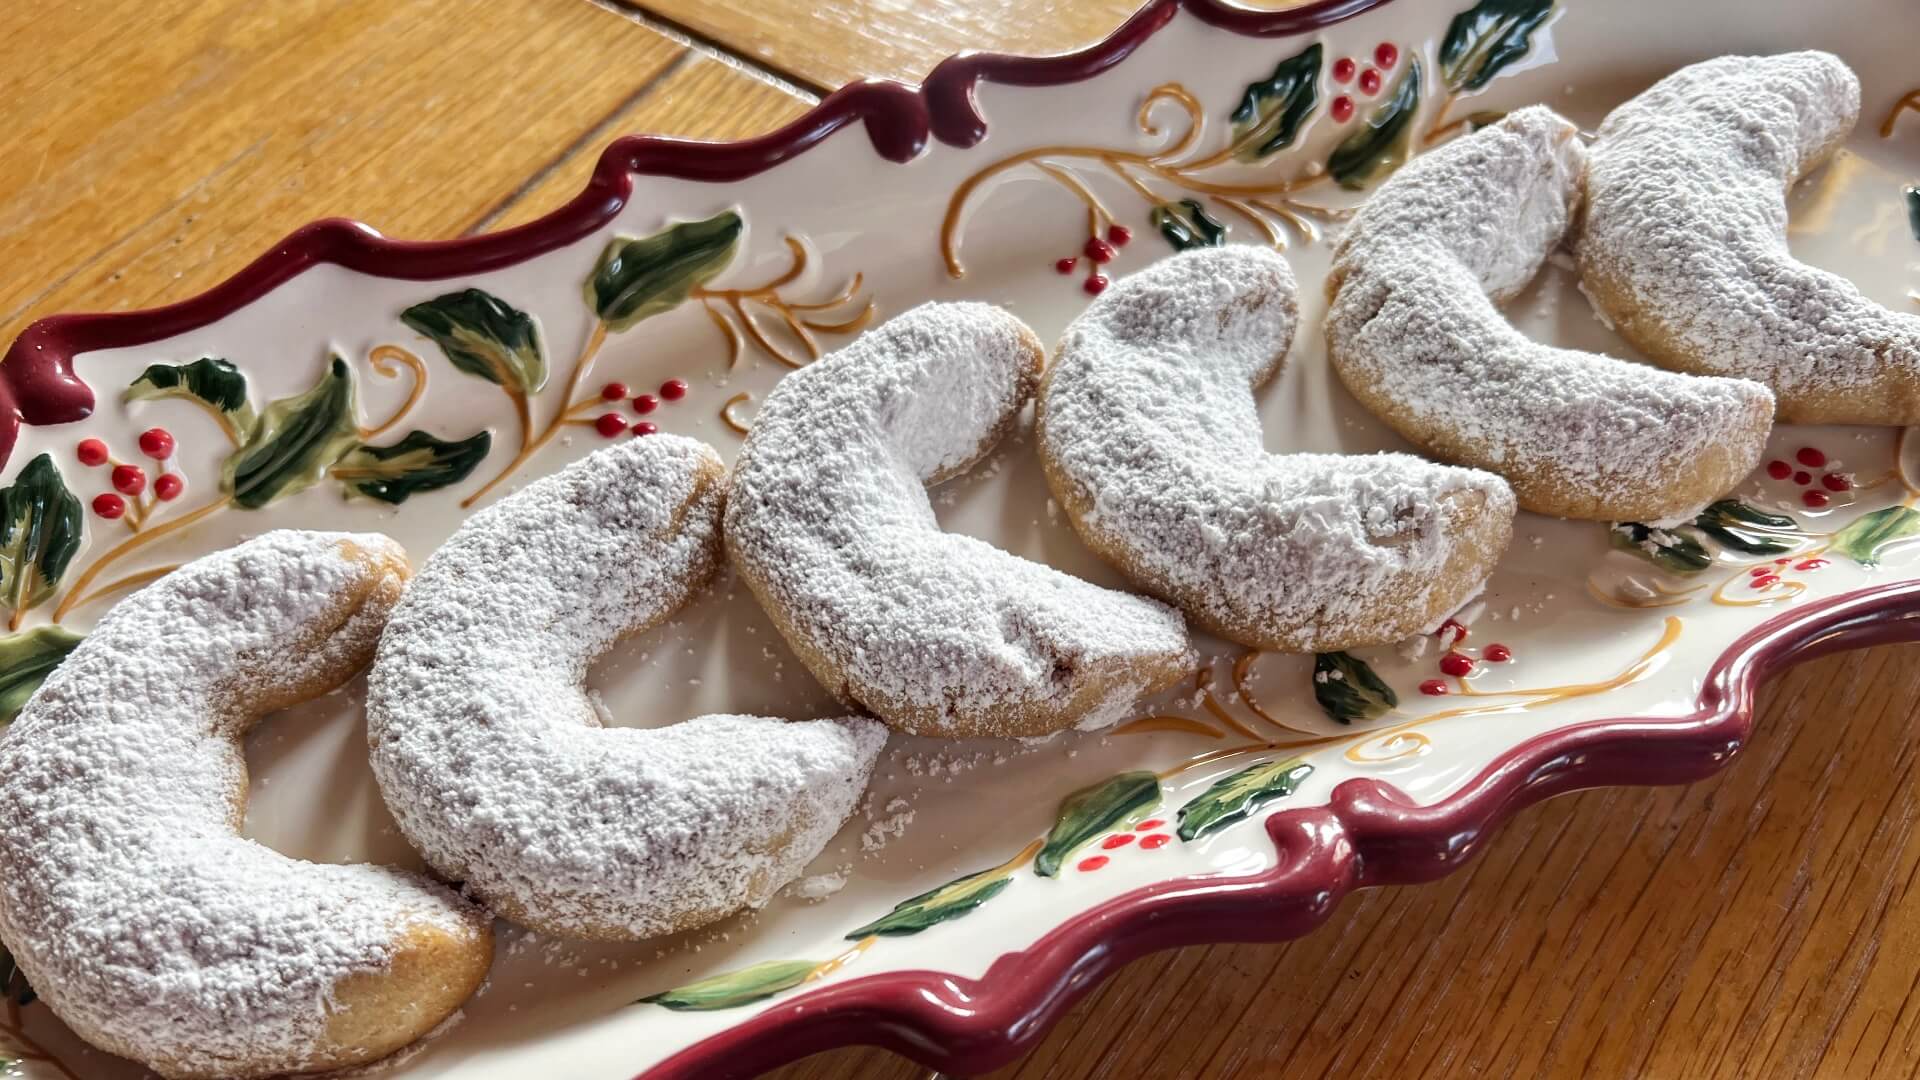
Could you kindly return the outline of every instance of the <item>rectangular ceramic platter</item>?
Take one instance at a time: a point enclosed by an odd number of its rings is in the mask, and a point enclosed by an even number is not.
[[[1738,637],[1785,610],[1913,576],[1912,552],[1894,548],[1873,568],[1835,555],[1819,570],[1786,575],[1806,589],[1749,590],[1736,552],[1697,578],[1752,606],[1722,606],[1702,591],[1657,610],[1606,606],[1591,594],[1677,578],[1609,547],[1606,526],[1521,515],[1511,550],[1472,618],[1472,646],[1509,645],[1514,661],[1487,665],[1472,687],[1485,694],[1625,679],[1613,689],[1581,695],[1423,696],[1415,687],[1436,675],[1437,641],[1415,660],[1391,646],[1357,653],[1399,696],[1396,714],[1342,728],[1315,705],[1312,657],[1260,657],[1250,684],[1261,707],[1295,731],[1275,729],[1235,694],[1230,668],[1242,649],[1208,640],[1214,698],[1234,721],[1274,741],[1346,740],[1225,759],[1167,776],[1153,818],[1166,819],[1228,772],[1297,755],[1313,767],[1295,792],[1198,841],[1116,847],[1098,871],[1075,869],[1092,845],[1049,880],[1022,866],[986,904],[913,935],[883,937],[819,980],[730,1008],[685,1012],[634,1003],[642,996],[771,960],[830,960],[854,946],[845,935],[909,897],[1012,858],[1053,826],[1062,796],[1128,770],[1168,770],[1209,750],[1241,743],[1190,686],[1137,712],[1187,718],[1194,730],[1069,734],[1041,743],[893,738],[860,811],[812,867],[809,893],[671,940],[614,946],[551,940],[502,924],[493,975],[460,1024],[404,1063],[406,1077],[630,1077],[696,1043],[837,982],[917,969],[972,979],[1093,907],[1152,883],[1198,875],[1212,889],[1273,869],[1278,857],[1261,817],[1319,803],[1353,777],[1385,781],[1421,805],[1447,799],[1505,752],[1539,734],[1606,717],[1681,717],[1696,711],[1706,671]],[[388,506],[321,484],[256,512],[229,510],[139,549],[96,580],[177,562],[278,526],[385,531],[421,560],[462,520],[458,502],[507,464],[518,434],[512,404],[496,384],[461,373],[397,316],[408,306],[460,288],[479,288],[536,317],[553,375],[532,406],[537,431],[555,411],[593,322],[581,286],[606,242],[738,208],[747,227],[717,288],[751,289],[787,268],[789,236],[807,247],[805,274],[777,292],[787,303],[825,300],[862,273],[849,315],[868,297],[881,320],[931,298],[1003,303],[1051,341],[1084,304],[1085,259],[1069,277],[1054,268],[1088,238],[1084,205],[1056,176],[1010,168],[965,200],[955,233],[966,276],[952,278],[942,254],[942,223],[961,184],[1007,156],[1040,146],[1153,150],[1134,116],[1150,88],[1178,82],[1203,106],[1205,149],[1229,138],[1228,115],[1248,85],[1315,40],[1328,57],[1370,57],[1383,41],[1402,53],[1387,86],[1417,57],[1426,79],[1416,131],[1434,124],[1436,40],[1465,0],[1397,0],[1301,37],[1242,37],[1182,10],[1122,61],[1084,81],[1037,89],[984,83],[976,92],[988,137],[966,150],[936,142],[905,165],[881,159],[857,123],[766,173],[724,184],[636,176],[632,198],[608,226],[517,265],[441,281],[400,281],[317,265],[232,314],[172,338],[80,355],[75,368],[101,401],[91,419],[23,430],[4,477],[48,451],[82,502],[107,489],[105,474],[75,462],[78,440],[97,436],[131,460],[135,433],[158,424],[174,432],[186,491],[152,522],[183,517],[213,498],[228,445],[207,415],[183,401],[123,403],[118,392],[148,365],[224,356],[244,370],[256,406],[307,390],[335,350],[352,365],[366,425],[403,408],[412,377],[381,378],[367,367],[370,350],[397,344],[425,360],[429,385],[403,425],[454,440],[491,428],[495,449],[462,484]],[[1847,276],[1878,302],[1904,308],[1920,273],[1900,189],[1920,176],[1920,117],[1888,141],[1875,132],[1881,116],[1911,86],[1911,12],[1892,2],[1853,4],[1846,18],[1808,19],[1804,4],[1567,0],[1486,88],[1451,105],[1454,115],[1544,101],[1589,129],[1615,104],[1677,66],[1723,53],[1823,47],[1847,59],[1866,86],[1863,122],[1841,157],[1793,193],[1795,252]],[[591,675],[613,723],[658,727],[709,711],[808,717],[842,712],[793,656],[745,590],[729,580],[663,627],[619,647]],[[300,858],[421,865],[391,822],[366,764],[361,681],[268,722],[252,737],[249,835]],[[731,396],[743,421],[787,368],[749,339],[730,369],[728,341],[701,303],[690,301],[608,340],[584,389],[616,379],[639,391],[679,377],[692,389],[647,418],[733,454],[741,438],[719,416]],[[1326,365],[1319,327],[1327,245],[1283,228],[1302,288],[1303,328],[1283,374],[1259,399],[1270,449],[1360,452],[1405,447],[1350,399]],[[1124,584],[1085,550],[1049,499],[1034,452],[1030,421],[984,465],[933,493],[942,524],[1106,585]],[[1509,311],[1536,340],[1630,356],[1631,349],[1597,320],[1562,258]],[[1758,475],[1735,494],[1820,534],[1907,496],[1897,480],[1807,509],[1795,485]],[[1895,469],[1896,432],[1862,427],[1778,430],[1770,457],[1817,446],[1863,482]],[[1140,195],[1083,160],[1082,179],[1133,237],[1107,271],[1122,276],[1169,252]],[[1301,173],[1348,133],[1326,114],[1326,95],[1298,145],[1237,173],[1241,179]],[[85,1076],[136,1076],[138,1071],[81,1047],[41,1007],[28,1009],[29,1032]],[[606,442],[581,425],[537,456],[518,480],[550,471]],[[90,514],[76,574],[126,530]],[[772,307],[750,307],[779,349],[803,357]],[[1251,224],[1209,205],[1235,242],[1262,240]],[[1409,727],[1404,722],[1465,705],[1485,711]],[[75,608],[62,622],[82,631],[106,602]],[[1323,184],[1311,201],[1346,206],[1355,197]],[[1186,120],[1164,107],[1152,118],[1177,133]],[[1156,180],[1169,201],[1195,196]],[[850,339],[822,332],[824,349]]]

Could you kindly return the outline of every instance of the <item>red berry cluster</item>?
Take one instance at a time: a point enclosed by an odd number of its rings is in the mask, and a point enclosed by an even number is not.
[[[133,507],[137,512],[152,504],[140,502],[148,487],[148,474],[143,466],[114,460],[107,444],[98,438],[86,438],[76,445],[76,458],[83,465],[90,468],[110,465],[109,483],[116,490],[97,494],[91,503],[94,514],[110,520],[122,518],[129,510],[128,498],[134,500]],[[141,433],[137,440],[140,452],[156,464],[157,473],[152,482],[152,493],[159,501],[173,501],[184,491],[185,481],[181,474],[169,470],[167,463],[175,451],[175,439],[166,429],[155,427]]]
[[[1796,562],[1791,557],[1775,559],[1772,564],[1756,566],[1749,570],[1749,588],[1756,590],[1765,590],[1779,583],[1782,579],[1781,575],[1788,564],[1793,563],[1793,569],[1803,572],[1812,572],[1830,564],[1827,560],[1816,557],[1805,557]]]
[[[689,385],[683,380],[675,378],[662,383],[656,394],[642,393],[632,395],[629,401],[634,413],[644,416],[655,411],[664,402],[674,402],[683,399],[689,391]],[[630,423],[620,412],[609,412],[598,415],[594,421],[594,427],[601,436],[611,439],[629,430],[636,436],[652,435],[658,431],[657,425],[650,421],[636,420]],[[618,403],[629,400],[629,389],[626,384],[617,381],[604,384],[600,397],[608,403]]]
[[[1105,239],[1095,236],[1089,237],[1081,252],[1091,265],[1091,273],[1083,283],[1083,289],[1090,295],[1097,296],[1110,285],[1110,279],[1100,272],[1100,267],[1116,258],[1118,248],[1123,247],[1133,238],[1131,230],[1120,224],[1111,224],[1107,229]],[[1054,265],[1057,272],[1063,275],[1071,275],[1076,271],[1081,255],[1060,258]]]
[[[1813,447],[1802,447],[1795,453],[1795,460],[1802,468],[1781,459],[1770,460],[1765,467],[1769,476],[1776,480],[1791,480],[1800,487],[1808,489],[1800,493],[1804,506],[1815,509],[1827,507],[1831,501],[1830,493],[1842,493],[1853,489],[1853,478],[1851,474],[1835,471],[1823,471],[1819,478],[1821,490],[1812,488],[1815,478],[1812,470],[1824,470],[1830,461],[1823,451]]]
[[[1171,834],[1161,831],[1166,824],[1165,819],[1153,818],[1141,822],[1129,832],[1121,832],[1108,835],[1100,844],[1101,850],[1112,851],[1126,847],[1137,841],[1142,850],[1155,850],[1168,844],[1172,839]],[[1107,855],[1097,854],[1081,859],[1076,865],[1076,869],[1083,872],[1096,871],[1108,865],[1111,860]]]
[[[1513,658],[1511,647],[1498,643],[1491,643],[1482,650],[1479,661],[1458,647],[1469,637],[1468,627],[1452,618],[1444,621],[1435,634],[1446,651],[1439,657],[1438,666],[1442,674],[1456,678],[1465,678],[1475,671],[1480,661],[1496,663],[1510,662]],[[1421,693],[1430,696],[1443,696],[1450,692],[1448,685],[1443,679],[1436,678],[1423,681],[1418,688]]]
[[[1355,58],[1341,57],[1333,63],[1330,73],[1334,83],[1341,86],[1354,82],[1357,74],[1357,85],[1359,92],[1369,97],[1379,94],[1384,84],[1384,72],[1393,69],[1399,58],[1399,49],[1392,42],[1382,42],[1376,46],[1371,57],[1372,65],[1362,70]],[[1344,93],[1335,97],[1330,106],[1330,114],[1337,123],[1345,123],[1354,116],[1357,107],[1351,97]]]

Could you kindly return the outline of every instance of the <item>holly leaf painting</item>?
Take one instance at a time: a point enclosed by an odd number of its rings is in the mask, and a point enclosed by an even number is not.
[[[1145,817],[1146,813],[1160,802],[1161,792],[1158,775],[1150,771],[1128,771],[1072,793],[1062,802],[1058,816],[1034,862],[1036,874],[1043,877],[1057,876],[1060,866],[1072,853],[1096,837],[1121,826],[1129,826]]]
[[[732,209],[705,220],[678,223],[645,238],[616,237],[607,244],[584,287],[587,305],[612,332],[623,332],[642,320],[678,307],[697,287],[710,281],[732,263],[744,228],[744,218]]]
[[[1854,520],[1834,535],[1830,548],[1864,566],[1875,566],[1886,549],[1920,534],[1920,511],[1904,505],[1895,505],[1868,513]]]
[[[758,1001],[801,984],[819,965],[815,961],[795,960],[791,961],[767,961],[736,971],[713,976],[687,985],[640,998],[637,1003],[658,1005],[678,1011],[708,1011],[733,1007]]]
[[[1413,59],[1390,93],[1350,135],[1335,147],[1328,160],[1328,171],[1342,187],[1355,190],[1363,189],[1372,181],[1398,168],[1408,157],[1414,118],[1419,109],[1421,89],[1421,64]]]
[[[1245,162],[1256,162],[1292,144],[1302,125],[1315,109],[1323,58],[1323,46],[1316,42],[1294,56],[1280,62],[1266,79],[1248,84],[1240,102],[1231,116],[1234,133],[1235,158]]]
[[[1316,654],[1313,678],[1315,699],[1327,716],[1337,723],[1348,725],[1356,720],[1369,721],[1376,719],[1397,705],[1397,695],[1365,662],[1343,651]]]
[[[11,723],[44,680],[82,640],[82,635],[56,625],[48,625],[0,638],[0,724]]]
[[[1533,32],[1548,20],[1554,9],[1554,0],[1482,0],[1452,19],[1440,45],[1439,58],[1442,81],[1451,94],[1481,89],[1504,68],[1528,53]]]
[[[1703,534],[1726,548],[1746,554],[1760,556],[1775,556],[1796,550],[1801,544],[1793,531],[1798,529],[1798,522],[1792,517],[1763,511],[1737,499],[1722,499],[1710,505],[1696,517],[1694,524]]]
[[[395,444],[379,447],[362,445],[348,452],[328,473],[343,484],[348,492],[396,505],[404,502],[412,495],[453,485],[465,479],[491,451],[491,433],[484,430],[464,440],[447,441],[416,429]]]
[[[1295,758],[1256,764],[1221,779],[1178,811],[1178,834],[1183,841],[1192,841],[1248,817],[1263,805],[1294,793],[1304,779],[1314,771],[1313,766]]]
[[[334,355],[318,383],[309,391],[273,402],[262,414],[247,440],[227,458],[223,472],[222,488],[241,509],[258,509],[319,482],[331,468],[360,443],[355,416],[355,394],[350,369],[343,359]]]
[[[1207,214],[1202,204],[1195,199],[1185,199],[1175,202],[1168,202],[1155,207],[1150,214],[1151,223],[1176,251],[1224,244],[1227,231],[1225,226]]]
[[[1011,874],[1003,867],[994,867],[965,876],[901,902],[886,915],[844,935],[848,940],[857,940],[871,935],[902,936],[916,934],[936,924],[965,915],[1000,893],[1011,881]]]
[[[1609,526],[1609,542],[1613,548],[1634,555],[1668,572],[1685,575],[1698,573],[1708,568],[1713,562],[1713,555],[1692,535],[1677,530],[1657,529],[1639,523],[1623,522]]]
[[[122,396],[128,402],[177,398],[194,401],[211,411],[236,443],[244,441],[254,425],[255,419],[249,397],[246,377],[235,365],[224,359],[206,357],[185,365],[152,364],[131,383]]]
[[[30,461],[16,477],[13,484],[0,490],[0,593],[12,612],[16,627],[21,614],[51,598],[79,546],[82,537],[83,521],[81,503],[66,486],[50,454],[42,453]]]
[[[526,397],[541,391],[548,377],[548,364],[536,319],[481,289],[468,288],[411,306],[401,313],[401,322],[436,342],[456,370],[485,379]]]

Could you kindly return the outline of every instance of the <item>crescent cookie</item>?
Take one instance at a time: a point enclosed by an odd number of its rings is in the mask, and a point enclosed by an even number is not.
[[[453,892],[418,875],[373,865],[320,865],[289,858],[240,835],[248,786],[242,739],[260,717],[338,687],[366,663],[408,573],[404,551],[383,536],[278,531],[191,563],[117,604],[47,679],[0,742],[0,933],[41,998],[83,1039],[174,1078],[254,1077],[335,1069],[376,1060],[420,1038],[448,1018],[479,986],[492,960],[490,921]]]
[[[1253,391],[1278,373],[1297,324],[1295,278],[1283,257],[1263,248],[1232,246],[1194,250],[1168,258],[1116,284],[1068,327],[1039,398],[1039,446],[1050,487],[1086,543],[1143,588],[1177,605],[1202,628],[1252,647],[1289,651],[1330,651],[1398,639],[1430,627],[1478,592],[1510,538],[1515,500],[1505,481],[1487,473],[1433,464],[1409,455],[1269,454],[1264,447]]]
[[[600,451],[472,516],[426,563],[390,620],[369,680],[369,742],[379,786],[404,833],[435,868],[504,916],[548,933],[582,938],[641,939],[690,929],[762,903],[803,869],[851,814],[887,734],[880,724],[857,718],[791,723],[769,718],[714,714],[658,729],[605,728],[582,683],[591,663],[616,642],[666,620],[712,580],[719,568],[724,465],[711,447],[690,439],[660,434]]]
[[[1755,378],[1775,392],[1780,421],[1800,423],[1920,424],[1920,318],[1873,303],[1846,279],[1795,260],[1788,248],[1786,190],[1839,146],[1859,118],[1859,81],[1837,57],[1811,50],[1768,57],[1724,57],[1687,66],[1609,114],[1589,154],[1584,217],[1576,238],[1583,287],[1620,332],[1656,362],[1679,371]]]
[[[1190,674],[1195,660],[1179,613],[1148,599],[1104,589],[969,537],[941,532],[924,487],[967,470],[1012,428],[1038,382],[1044,355],[1034,334],[1011,314],[985,304],[950,303],[918,307],[779,383],[763,405],[739,456],[729,494],[726,539],[733,562],[790,644],[824,685],[903,731],[936,736],[1037,736],[1076,726],[1094,728],[1120,720],[1138,697],[1164,688]]]
[[[1615,521],[1661,521],[1687,517],[1738,484],[1760,460],[1771,427],[1774,399],[1765,387],[1749,380],[1687,376],[1597,354],[1539,344],[1517,331],[1495,307],[1523,290],[1564,237],[1579,202],[1584,150],[1572,123],[1536,105],[1417,157],[1378,190],[1353,218],[1334,255],[1326,333],[1331,363],[1354,396],[1400,434],[1440,460],[1499,473],[1511,483],[1521,508],[1549,515]]]

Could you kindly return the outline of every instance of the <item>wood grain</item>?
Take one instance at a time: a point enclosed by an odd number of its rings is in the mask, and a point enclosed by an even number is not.
[[[1106,35],[1138,5],[1132,0],[917,0],[907,3],[843,0],[619,0],[623,4],[672,23],[821,93],[862,77],[888,77],[917,81],[940,60],[962,50],[1016,48],[1027,54],[1063,51],[1088,44]]]
[[[262,4],[239,0],[115,0],[111,4],[0,4],[0,100],[8,102],[10,152],[0,156],[0,256],[0,333],[10,340],[33,316],[59,310],[141,307],[193,294],[225,276],[307,219],[328,215],[355,216],[393,234],[421,237],[457,236],[572,148],[581,135],[614,114],[637,124],[652,82],[685,54],[684,47],[621,16],[575,0],[525,0],[487,5],[485,19],[460,0],[303,0]]]
[[[778,127],[804,112],[813,99],[797,95],[709,57],[690,52],[659,80],[652,92],[596,127],[571,157],[544,172],[527,187],[511,196],[508,205],[484,216],[480,224],[490,230],[524,223],[565,203],[583,188],[603,147],[617,137],[629,134],[652,134],[716,140],[746,137]]]

